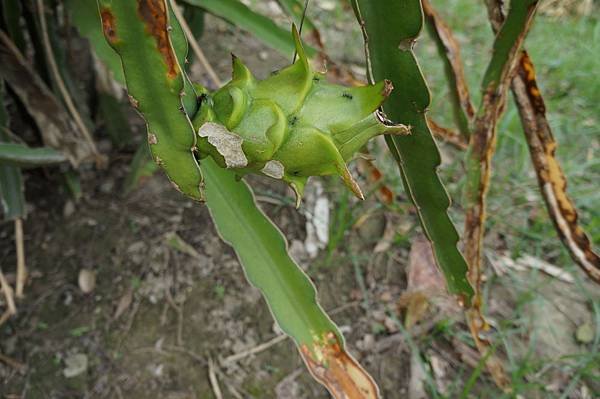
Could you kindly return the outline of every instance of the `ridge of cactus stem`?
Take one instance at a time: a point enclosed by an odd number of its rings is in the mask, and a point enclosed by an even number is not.
[[[234,169],[239,176],[251,173],[257,173],[285,181],[295,192],[298,207],[309,176],[339,175],[346,186],[360,199],[364,199],[364,195],[349,170],[347,164],[361,148],[373,137],[384,134],[409,134],[409,128],[403,125],[394,125],[385,119],[380,107],[393,89],[391,82],[386,80],[373,85],[351,88],[324,82],[324,74],[312,70],[295,26],[292,30],[298,56],[295,62],[263,80],[257,80],[240,59],[232,54],[232,80],[211,94],[203,87],[196,84],[195,89],[200,95],[198,99],[199,109],[192,121],[194,128],[198,133],[198,152],[200,158],[211,156],[221,167]]]

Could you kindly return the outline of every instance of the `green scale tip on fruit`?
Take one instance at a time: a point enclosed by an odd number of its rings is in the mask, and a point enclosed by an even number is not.
[[[208,93],[204,87],[198,87],[200,108],[193,120],[193,125],[198,134],[198,152],[201,158],[210,156],[222,167],[234,170],[240,176],[249,173],[258,173],[287,182],[295,191],[299,205],[306,182],[310,176],[339,175],[347,187],[360,199],[364,199],[362,191],[348,170],[347,163],[369,139],[382,134],[409,134],[409,129],[403,125],[395,125],[386,120],[379,108],[392,90],[391,82],[385,81],[369,86],[351,88],[327,83],[324,74],[312,71],[297,30],[294,25],[292,30],[298,57],[294,63],[262,81],[257,80],[242,62],[233,55],[233,79],[214,93]]]

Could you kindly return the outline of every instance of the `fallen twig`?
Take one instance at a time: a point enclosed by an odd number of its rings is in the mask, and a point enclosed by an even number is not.
[[[289,337],[284,334],[277,336],[270,340],[264,343],[249,349],[233,355],[224,358],[220,363],[224,365],[230,363],[235,362],[246,357],[263,351],[278,343],[283,341]]]
[[[572,274],[556,266],[530,255],[523,255],[523,256],[515,260],[507,256],[500,256],[493,260],[493,264],[495,267],[495,271],[500,275],[506,273],[506,267],[517,271],[525,271],[529,268],[539,270],[562,281],[569,283],[574,283],[575,279]],[[502,265],[497,264],[497,262],[502,263]]]
[[[163,348],[168,351],[176,352],[188,355],[189,357],[203,365],[207,367],[208,363],[206,359],[200,355],[184,347],[176,346],[167,346]]]
[[[219,386],[218,380],[216,375],[216,371],[215,371],[217,367],[213,359],[209,357],[208,366],[209,380],[214,394],[216,398],[217,399],[221,399],[223,398],[221,390]]]
[[[1,269],[0,272],[0,287],[4,295],[6,302],[7,309],[1,317],[0,315],[0,326],[11,316],[17,313],[17,311],[14,300],[13,291],[12,287],[8,283]]]
[[[27,273],[25,261],[24,242],[22,219],[18,217],[15,221],[15,238],[17,261],[16,291],[16,297],[19,298],[23,297],[23,293],[25,284],[27,277]]]
[[[9,366],[18,371],[21,372],[25,369],[26,365],[15,360],[7,356],[0,353],[0,362],[4,363]]]

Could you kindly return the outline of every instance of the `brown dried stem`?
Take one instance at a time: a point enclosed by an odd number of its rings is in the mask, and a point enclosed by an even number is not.
[[[15,292],[17,298],[22,298],[27,277],[27,273],[25,261],[24,240],[22,219],[18,217],[15,221],[15,240],[17,260],[16,288],[16,294]]]
[[[0,326],[6,322],[10,316],[15,315],[17,311],[14,300],[13,290],[6,279],[1,269],[0,270],[0,288],[4,295],[6,303],[7,308],[4,313],[0,317]]]
[[[579,226],[577,209],[566,191],[567,181],[555,154],[557,145],[545,114],[545,105],[536,81],[534,67],[527,53],[523,50],[519,66],[518,74],[513,78],[512,85],[513,96],[518,109],[540,188],[543,197],[550,217],[563,243],[569,252],[572,258],[594,282],[600,283],[600,256],[594,252],[591,241],[583,229]]]
[[[462,135],[451,129],[444,127],[440,125],[431,118],[427,118],[428,125],[435,137],[451,145],[460,150],[466,150],[468,147],[468,142],[464,135]]]

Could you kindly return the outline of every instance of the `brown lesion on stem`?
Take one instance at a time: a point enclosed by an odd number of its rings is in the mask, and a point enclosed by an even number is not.
[[[518,74],[513,78],[512,89],[519,112],[540,188],[550,216],[561,239],[575,261],[593,281],[600,283],[600,256],[593,250],[591,241],[583,229],[579,226],[577,209],[567,194],[567,181],[555,154],[557,145],[545,114],[546,107],[536,80],[535,69],[526,51],[522,51],[519,63]]]
[[[527,10],[525,21],[514,41],[507,57],[504,61],[497,80],[491,80],[484,89],[480,108],[475,119],[469,146],[469,180],[467,188],[467,202],[464,235],[465,246],[464,250],[469,269],[468,275],[475,292],[471,308],[467,313],[467,319],[472,335],[479,350],[482,355],[491,350],[491,346],[483,334],[490,329],[482,313],[482,283],[483,277],[482,246],[485,228],[487,192],[489,188],[491,172],[491,160],[495,151],[497,136],[497,123],[505,108],[507,92],[515,72],[519,56],[520,49],[531,24],[537,3],[535,1]],[[486,365],[497,385],[505,391],[510,391],[510,382],[506,375],[502,363],[496,357],[491,357],[487,360]],[[497,0],[485,0],[489,3]]]
[[[486,197],[489,187],[491,172],[491,161],[496,145],[496,127],[497,121],[503,110],[505,101],[506,90],[500,90],[500,96],[497,90],[489,88],[484,92],[482,104],[482,111],[475,122],[474,132],[470,137],[469,152],[472,163],[470,167],[477,168],[478,174],[476,182],[470,182],[474,185],[467,190],[469,195],[465,218],[465,226],[463,237],[465,243],[464,254],[469,266],[468,277],[475,291],[470,308],[466,313],[467,323],[479,352],[483,356],[493,347],[484,335],[491,329],[482,312],[483,299],[482,294],[483,273],[482,256],[482,245],[485,227],[486,209]],[[505,371],[502,361],[497,357],[492,355],[487,358],[486,367],[492,376],[497,386],[506,391],[510,391],[510,381]]]
[[[475,293],[472,306],[479,311],[481,304],[481,287],[482,271],[481,256],[486,207],[486,198],[489,187],[491,174],[491,160],[496,149],[497,129],[496,125],[504,107],[506,90],[501,90],[502,95],[497,95],[496,88],[489,87],[484,91],[480,114],[475,121],[474,131],[470,138],[469,147],[469,154],[472,163],[470,168],[478,168],[477,181],[469,182],[473,185],[468,188],[468,205],[466,209],[464,237],[465,247],[465,257],[469,266],[469,278],[475,289]]]
[[[376,399],[380,398],[377,386],[370,375],[360,366],[356,360],[346,352],[336,334],[332,332],[326,332],[321,339],[315,340],[312,348],[305,344],[300,346],[301,355],[313,377],[327,388],[335,399]]]
[[[536,113],[545,117],[546,109],[545,104],[538,86],[537,83],[535,70],[527,52],[523,49],[519,63],[518,75],[524,82],[527,91],[528,97]]]
[[[579,224],[577,211],[573,202],[566,193],[567,182],[561,167],[555,155],[557,144],[554,139],[550,125],[546,117],[546,107],[537,82],[534,65],[524,49],[519,58],[517,73],[512,80],[512,91],[518,109],[540,188],[550,216],[560,237],[573,259],[586,273],[594,281],[600,283],[600,256],[593,250],[591,241]],[[495,33],[499,30],[505,19],[501,0],[486,0],[489,18]]]
[[[156,40],[157,47],[163,58],[167,67],[167,78],[172,79],[177,77],[179,73],[179,67],[170,41],[169,32],[168,10],[165,0],[137,0],[138,8],[138,14],[144,22],[148,33]]]
[[[116,28],[115,17],[111,10],[106,7],[100,8],[100,13],[102,24],[103,31],[104,35],[109,42],[114,45],[118,43],[118,38]]]

